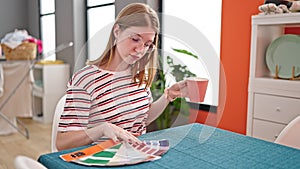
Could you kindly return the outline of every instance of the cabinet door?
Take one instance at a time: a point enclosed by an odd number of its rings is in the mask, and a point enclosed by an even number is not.
[[[285,126],[285,125],[277,123],[270,122],[262,120],[254,119],[253,122],[253,134],[252,136],[256,138],[262,139],[268,141],[274,142],[277,137],[281,131],[282,131]]]
[[[277,96],[273,95],[259,94],[255,94],[254,97],[254,118],[262,119],[275,122],[284,124],[288,124],[289,122],[300,114],[300,100],[298,99],[287,97]]]

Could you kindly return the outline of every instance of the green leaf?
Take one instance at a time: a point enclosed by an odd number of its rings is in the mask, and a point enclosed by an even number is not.
[[[189,106],[185,100],[184,98],[177,98],[177,99],[169,104],[162,113],[155,121],[156,125],[157,125],[158,129],[163,129],[171,127],[172,123],[172,119],[173,119],[180,114],[188,117],[189,115]],[[171,71],[171,73],[175,78],[177,82],[182,80],[187,77],[197,76],[195,74],[189,71],[187,66],[185,65],[179,64],[175,64],[173,60],[170,56],[166,56],[166,61]],[[166,83],[165,75],[164,71],[160,70],[157,73],[157,79],[153,82],[151,87],[152,95],[154,100],[158,99],[163,93],[166,86],[165,87]],[[179,49],[175,49],[173,48],[174,51],[188,55],[198,59],[198,56],[197,56],[192,53],[185,50]],[[162,57],[159,60],[160,68],[163,68]]]
[[[192,56],[197,59],[198,59],[198,56],[186,50],[182,49],[178,49],[172,48],[172,50],[177,51],[175,52],[186,54]]]

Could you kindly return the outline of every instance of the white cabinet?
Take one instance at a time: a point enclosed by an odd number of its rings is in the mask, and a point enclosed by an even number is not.
[[[43,65],[35,64],[33,71],[34,80],[33,87],[33,106],[32,104],[33,110],[33,119],[45,123],[51,123],[52,121],[56,105],[60,97],[62,97],[66,91],[67,81],[68,83],[70,72],[69,74],[70,69],[68,64],[47,64]]]
[[[261,15],[252,16],[251,54],[250,55],[250,73],[248,91],[248,104],[247,127],[247,135],[262,139],[269,141],[274,141],[283,128],[293,119],[300,114],[300,80],[291,80],[275,79],[273,74],[269,71],[266,64],[265,57],[266,50],[269,44],[274,40],[284,34],[284,29],[287,27],[300,27],[300,13],[290,13],[292,14]]]

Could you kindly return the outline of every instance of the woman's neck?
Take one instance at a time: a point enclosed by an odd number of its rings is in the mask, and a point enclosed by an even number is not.
[[[128,63],[124,62],[124,61],[120,56],[119,58],[118,54],[115,54],[112,58],[112,59],[109,64],[110,65],[106,65],[100,66],[101,68],[107,70],[117,72],[124,71],[128,69],[130,65]]]
[[[115,71],[117,72],[127,70],[129,67],[130,66],[126,63],[122,61],[120,62],[114,61],[114,58],[109,65],[108,67],[110,70],[111,71]]]

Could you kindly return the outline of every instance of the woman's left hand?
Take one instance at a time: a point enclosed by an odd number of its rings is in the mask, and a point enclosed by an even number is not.
[[[186,80],[185,80],[178,82],[174,84],[170,87],[169,87],[164,90],[164,94],[166,99],[172,102],[173,101],[178,97],[187,97],[188,93],[187,87],[187,83]]]

